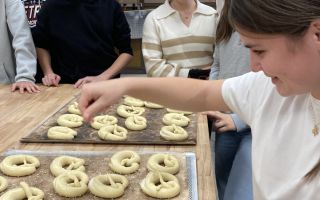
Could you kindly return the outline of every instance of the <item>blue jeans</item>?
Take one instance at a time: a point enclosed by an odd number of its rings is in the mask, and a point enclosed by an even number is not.
[[[251,150],[251,144],[252,140],[251,133],[251,129],[246,130],[241,132],[235,132],[235,131],[217,134],[215,138],[212,134],[211,140],[212,144],[215,144],[214,148],[216,152],[212,152],[215,158],[215,168],[216,180],[218,192],[219,200],[253,200],[252,183],[252,173]]]

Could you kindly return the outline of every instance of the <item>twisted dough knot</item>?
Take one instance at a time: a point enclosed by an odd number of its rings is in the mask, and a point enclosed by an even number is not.
[[[70,128],[62,126],[54,126],[49,129],[47,134],[48,138],[53,139],[63,139],[61,140],[73,139],[77,134],[78,133],[74,130]]]
[[[150,102],[146,101],[144,101],[145,108],[146,107],[156,109],[164,108],[162,105]]]
[[[146,128],[147,126],[147,122],[146,118],[142,117],[143,116],[134,115],[129,117],[125,120],[125,124],[128,129],[138,131],[138,130],[142,130]]]
[[[122,127],[115,124],[116,125],[107,125],[100,128],[98,132],[99,137],[104,140],[121,141],[126,140],[127,138],[127,133],[128,133],[126,129]]]
[[[174,124],[178,126],[183,126],[181,127],[187,126],[190,120],[190,119],[182,114],[174,113],[168,113],[164,115],[163,119],[163,123],[167,125],[171,125]]]
[[[121,106],[118,106],[117,110],[117,114],[122,117],[126,118],[131,116],[134,115],[142,115],[145,111],[145,109],[141,107],[128,106],[124,105],[119,105]]]
[[[134,172],[138,170],[140,161],[140,157],[136,152],[132,151],[121,151],[116,153],[111,157],[110,161],[112,162],[109,165],[112,170],[117,173],[122,174],[129,174]]]
[[[180,114],[189,115],[193,113],[194,112],[184,111],[178,110],[167,108],[167,110],[166,108],[167,112],[172,113],[176,113]]]
[[[36,157],[28,155],[12,155],[7,157],[1,162],[0,167],[1,171],[5,174],[9,176],[13,176],[17,177],[22,176],[26,176],[31,174],[35,172],[38,167],[40,166],[40,162],[39,161]]]
[[[121,175],[115,174],[108,174],[104,175],[100,175],[95,177],[90,180],[89,184],[89,188],[90,192],[96,196],[104,198],[116,198],[122,196],[124,193],[124,191],[128,185],[128,181],[126,177]]]
[[[56,177],[53,182],[54,189],[60,196],[67,197],[77,197],[81,196],[86,193],[87,189],[88,189],[87,185],[88,181],[88,177],[84,172],[78,171],[69,171],[67,172],[62,174]]]
[[[173,124],[169,126],[165,126],[161,128],[160,132],[160,136],[167,140],[171,140],[178,141],[184,140],[188,138],[188,132],[187,134],[186,130],[179,126],[177,126],[174,124]]]
[[[44,194],[43,191],[37,188],[33,187],[29,187],[29,185],[28,184],[24,182],[20,182],[20,186],[22,187],[12,189],[3,194],[0,198],[2,200],[20,200],[24,199],[33,200],[41,200],[44,198]]]
[[[68,128],[73,128],[81,126],[83,122],[83,117],[80,116],[75,114],[64,114],[58,117],[60,118],[57,119],[57,123],[61,126],[70,127]]]
[[[175,174],[178,173],[179,169],[179,162],[177,158],[175,156],[166,154],[154,154],[148,159],[147,163],[147,167],[149,171],[153,171],[166,172],[171,174]]]
[[[73,113],[71,114],[81,115],[81,112],[78,106],[78,103],[77,102],[73,102],[68,108],[68,112]]]
[[[98,116],[94,117],[93,122],[91,124],[92,127],[99,130],[102,126],[109,125],[113,125],[117,123],[118,122],[117,118],[113,117],[115,116],[105,115],[101,115],[103,116]]]
[[[144,106],[144,102],[141,100],[133,97],[127,96],[124,98],[124,104],[129,106],[133,106],[140,107]]]
[[[84,163],[85,165],[85,160],[83,159],[78,158],[70,156],[59,156],[52,161],[50,165],[50,169],[51,173],[55,176],[59,176],[61,174],[66,172],[75,170],[84,172],[85,170]]]
[[[142,191],[146,194],[152,197],[157,198],[163,199],[164,198],[171,198],[177,196],[180,192],[180,185],[178,180],[174,175],[164,172],[149,172],[146,177],[140,184]]]
[[[8,186],[8,183],[7,179],[3,178],[5,177],[0,176],[0,192],[4,191]]]

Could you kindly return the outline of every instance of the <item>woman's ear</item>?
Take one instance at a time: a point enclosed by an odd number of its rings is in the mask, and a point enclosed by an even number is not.
[[[320,42],[320,19],[318,19],[314,21],[311,23],[312,34],[313,32],[315,39],[318,41],[316,42]]]

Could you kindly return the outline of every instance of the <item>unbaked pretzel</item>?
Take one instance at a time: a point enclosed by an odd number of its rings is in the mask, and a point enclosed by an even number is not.
[[[113,171],[120,174],[128,174],[133,173],[139,169],[140,157],[136,152],[132,151],[121,151],[116,153],[111,157],[109,166],[112,170]]]
[[[77,132],[74,130],[70,128],[62,126],[56,126],[49,128],[49,129],[47,133],[48,138],[52,139],[65,140],[69,140],[75,138],[73,137],[77,135]]]
[[[100,128],[98,132],[99,138],[103,139],[104,140],[121,141],[126,140],[127,138],[127,130],[124,128],[115,124],[116,125],[107,125]]]
[[[92,122],[91,125],[94,129],[98,129],[99,130],[102,126],[109,125],[113,125],[117,123],[118,121],[116,117],[108,115],[100,115],[102,116],[98,116],[94,117]]]
[[[167,125],[171,125],[174,124],[178,126],[183,126],[181,127],[187,126],[190,120],[190,119],[182,114],[176,113],[168,113],[164,115],[163,119],[163,123]]]
[[[68,112],[74,114],[81,115],[81,112],[78,106],[78,103],[77,102],[73,102],[70,106],[69,104],[68,111]]]
[[[146,101],[144,101],[144,103],[145,107],[155,109],[159,109],[164,108],[162,105],[150,102]]]
[[[166,108],[167,112],[172,113],[177,113],[181,114],[188,115],[192,114],[194,112],[186,111],[178,110],[167,108],[167,110]]]
[[[40,162],[39,161],[36,157],[28,155],[10,155],[12,156],[7,156],[0,164],[0,168],[1,170],[5,175],[17,177],[30,175],[30,174],[34,173],[39,166],[40,166]]]
[[[146,177],[140,184],[142,191],[146,194],[152,197],[157,198],[163,199],[164,198],[172,198],[176,196],[180,193],[180,185],[178,180],[174,175],[164,172],[149,172]]]
[[[25,199],[32,200],[43,200],[44,196],[44,195],[43,191],[35,187],[29,187],[29,185],[28,184],[24,182],[20,182],[20,187],[9,190],[0,197],[1,200],[21,200]]]
[[[179,168],[180,168],[178,159],[173,155],[165,154],[154,154],[148,159],[147,163],[147,167],[149,171],[153,171],[166,172],[171,174],[175,174],[179,172]]]
[[[0,192],[4,191],[8,186],[8,183],[7,179],[3,178],[5,177],[0,176]]]
[[[126,177],[121,175],[115,174],[107,174],[105,175],[99,175],[91,179],[89,183],[89,189],[92,194],[99,197],[104,198],[115,198],[119,197],[123,195],[125,190],[128,185],[128,181]]]
[[[161,128],[160,132],[160,136],[165,139],[167,140],[174,141],[179,141],[184,140],[188,138],[188,132],[187,134],[186,130],[179,126],[177,126],[174,124],[173,124],[169,126],[165,126]]]
[[[127,96],[125,96],[124,100],[124,104],[129,106],[133,106],[140,107],[144,106],[144,102],[141,100],[133,97]]]
[[[128,129],[136,131],[145,129],[147,126],[147,122],[146,118],[142,117],[143,116],[134,115],[129,117],[125,120],[125,125]]]
[[[88,177],[84,172],[78,171],[70,171],[65,173],[64,173],[56,177],[53,182],[53,185],[55,192],[61,196],[66,197],[78,197],[83,195],[87,192],[88,188],[87,183],[88,185]]]
[[[76,158],[78,157],[66,156],[59,156],[52,161],[50,165],[50,169],[51,173],[55,176],[59,176],[61,174],[69,171],[73,171],[73,170],[85,172],[85,166],[84,168],[85,161],[84,159]]]
[[[58,117],[60,118],[57,119],[57,123],[61,126],[70,127],[68,128],[73,128],[81,126],[83,122],[83,117],[80,116],[75,114],[64,114]]]
[[[141,107],[137,107],[124,105],[119,105],[121,106],[118,106],[117,110],[117,114],[122,117],[126,118],[131,116],[134,115],[142,115],[145,111],[145,109]]]

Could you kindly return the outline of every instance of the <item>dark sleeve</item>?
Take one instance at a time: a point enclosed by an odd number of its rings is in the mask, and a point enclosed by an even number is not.
[[[49,24],[48,25],[49,20],[49,16],[50,0],[48,0],[43,3],[41,8],[38,14],[37,15],[37,20],[36,25],[32,30],[32,34],[34,42],[36,47],[40,48],[49,49],[50,45]]]
[[[133,51],[132,50],[131,45],[130,28],[128,23],[123,12],[120,4],[116,2],[114,13],[114,18],[113,37],[115,46],[119,51],[120,55],[122,53],[127,53],[133,55]]]

